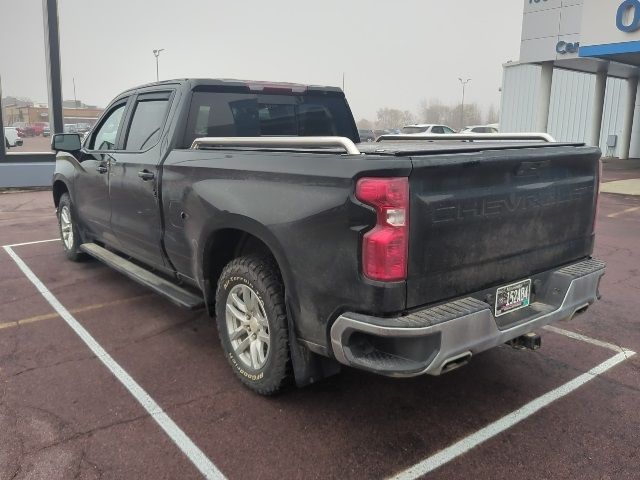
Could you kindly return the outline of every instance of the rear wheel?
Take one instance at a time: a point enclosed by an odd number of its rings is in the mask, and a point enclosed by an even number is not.
[[[68,193],[64,193],[60,199],[58,209],[58,219],[60,236],[62,241],[65,254],[71,261],[80,261],[86,257],[79,249],[81,241],[79,232],[75,220],[75,216],[71,199]]]
[[[238,378],[253,391],[263,395],[272,395],[279,391],[287,382],[290,370],[289,361],[288,335],[283,283],[277,266],[271,257],[259,255],[251,255],[233,260],[224,269],[219,280],[216,295],[216,319],[221,343],[230,364]]]

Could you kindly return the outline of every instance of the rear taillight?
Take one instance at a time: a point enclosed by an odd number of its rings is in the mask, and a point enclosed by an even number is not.
[[[363,237],[363,244],[362,262],[364,275],[372,280],[383,281],[397,281],[406,280],[407,276],[409,221],[409,190],[408,177],[398,178],[362,178],[357,182],[356,191],[356,198],[363,203],[374,207],[377,213],[377,219],[376,226]]]

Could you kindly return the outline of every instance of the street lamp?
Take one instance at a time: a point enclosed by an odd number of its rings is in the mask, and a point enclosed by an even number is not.
[[[461,113],[461,127],[459,128],[463,129],[464,127],[464,116],[465,94],[466,86],[471,80],[471,78],[464,79],[459,77],[460,78],[458,78],[462,86],[462,92]]]
[[[153,52],[154,55],[156,60],[156,71],[157,81],[159,81],[159,62],[158,58],[161,52],[165,50],[163,49],[154,49]]]

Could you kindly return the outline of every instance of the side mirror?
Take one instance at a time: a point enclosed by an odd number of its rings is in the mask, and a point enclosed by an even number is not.
[[[52,138],[51,146],[54,151],[75,152],[81,150],[81,139],[79,134],[54,134]]]

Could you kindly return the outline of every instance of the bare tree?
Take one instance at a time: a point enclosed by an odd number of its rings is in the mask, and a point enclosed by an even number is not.
[[[464,111],[464,125],[460,125],[462,104],[459,104],[454,106],[442,104],[439,100],[421,101],[420,108],[421,118],[424,123],[431,123],[447,125],[455,129],[459,129],[469,125],[480,124],[482,121],[482,113],[479,107],[476,103],[465,104]]]
[[[363,118],[357,121],[357,127],[360,129],[365,129],[369,130],[374,128],[374,123],[367,119]]]
[[[495,105],[493,103],[489,108],[487,114],[485,118],[485,123],[488,124],[492,124],[499,123],[499,113]]]
[[[402,111],[398,109],[386,108],[378,109],[377,116],[377,120],[375,124],[377,129],[398,129],[415,122],[415,118],[412,112],[406,110]]]
[[[425,123],[436,123],[440,124],[444,123],[448,123],[450,116],[450,107],[443,105],[438,99],[433,99],[429,101],[425,100],[421,102],[419,109],[420,113],[421,121]]]

